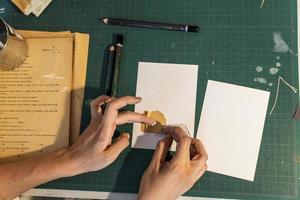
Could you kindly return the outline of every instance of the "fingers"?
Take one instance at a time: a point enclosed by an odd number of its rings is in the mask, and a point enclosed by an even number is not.
[[[102,95],[95,99],[90,102],[91,112],[91,117],[93,118],[99,116],[99,107],[107,101],[111,99],[112,99],[112,98],[108,96]]]
[[[162,132],[168,134],[172,135],[172,136],[176,142],[180,141],[181,138],[185,136],[189,136],[187,132],[180,127],[176,126],[165,126],[162,128]]]
[[[205,168],[205,171],[207,167],[206,164],[208,157],[205,149],[203,145],[200,140],[196,139],[193,139],[192,144],[193,144],[195,148],[195,154],[192,159],[191,163],[194,169],[197,173]]]
[[[166,136],[165,138],[158,142],[157,146],[155,151],[151,162],[149,166],[157,170],[159,170],[161,166],[162,163],[165,162],[166,157],[169,150],[172,144],[173,140],[171,136]]]
[[[108,105],[107,111],[109,112],[110,111],[116,111],[128,105],[133,105],[138,103],[142,101],[141,97],[125,96],[123,97],[121,97],[110,102]]]
[[[165,162],[167,155],[171,147],[173,142],[173,138],[171,136],[167,136],[163,139],[164,145],[163,151],[160,158],[160,163],[163,164],[161,163]]]
[[[170,126],[165,126],[167,127],[163,127],[162,131],[165,133],[170,134],[177,143],[176,151],[172,161],[173,162],[184,164],[189,161],[190,161],[190,153],[191,137],[189,137],[187,133],[182,128],[178,127]]]
[[[177,141],[176,151],[174,156],[172,160],[172,162],[174,162],[180,164],[185,164],[189,162],[190,162],[190,152],[191,138],[187,136],[184,136],[180,138],[181,139]]]
[[[129,144],[129,141],[130,135],[126,133],[124,135],[124,133],[118,137],[115,141],[115,142],[110,145],[105,151],[105,155],[106,155],[108,160],[112,162],[117,159],[117,158],[123,150],[125,150]]]
[[[135,104],[140,102],[141,100],[142,99],[138,97],[127,96],[123,97],[116,99],[113,100],[108,103],[104,114],[102,119],[101,128],[104,130],[100,136],[100,138],[98,139],[105,141],[109,144],[113,135],[117,125],[116,120],[117,122],[118,113],[118,109],[130,104]]]
[[[192,142],[193,146],[194,144],[195,153],[194,157],[192,159],[193,161],[202,162],[206,162],[208,158],[208,156],[204,146],[201,141],[197,139],[193,139]]]
[[[108,104],[106,110],[104,114],[103,119],[102,121],[105,126],[111,127],[115,127],[117,118],[118,116],[118,109],[130,104],[136,104],[140,102],[141,100],[142,99],[138,97],[126,96],[110,101]]]
[[[117,125],[121,125],[127,123],[133,123],[137,122],[139,123],[143,123],[154,126],[156,123],[156,121],[152,119],[147,117],[146,115],[134,112],[128,111],[127,111],[119,114],[116,121]]]

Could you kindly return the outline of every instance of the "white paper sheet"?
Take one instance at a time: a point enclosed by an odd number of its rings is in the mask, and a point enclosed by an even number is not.
[[[252,181],[254,180],[255,171],[259,152],[264,125],[269,99],[270,93],[265,91],[209,80],[207,87],[199,125],[197,136],[203,143],[208,153],[208,170],[214,172]]]
[[[139,62],[136,95],[143,98],[142,102],[135,106],[135,111],[137,112],[144,113],[144,111],[161,111],[165,116],[167,120],[167,124],[185,124],[189,130],[191,134],[194,134],[195,107],[196,105],[197,82],[198,66],[196,65],[166,64],[160,63],[151,63]],[[161,134],[143,133],[141,130],[141,124],[134,124],[132,139],[132,148],[155,149],[158,141],[162,139],[165,136]],[[175,150],[175,144],[173,144],[171,150]]]

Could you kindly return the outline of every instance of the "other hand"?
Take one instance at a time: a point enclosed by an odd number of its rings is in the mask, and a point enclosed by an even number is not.
[[[201,140],[190,138],[183,129],[178,127],[164,127],[163,132],[169,135],[159,142],[150,164],[143,176],[140,185],[138,197],[139,200],[174,200],[189,190],[194,184],[205,172],[207,168],[206,162],[208,157],[204,147],[200,141]],[[177,143],[176,153],[170,161],[165,160],[174,139]],[[190,148],[192,144],[194,148]]]
[[[127,96],[119,98],[113,98],[106,96],[101,96],[90,102],[91,110],[91,121],[89,125],[75,143],[75,144],[68,148],[67,151],[71,161],[70,168],[70,175],[74,175],[82,173],[94,171],[102,169],[114,162],[119,155],[129,144],[129,134],[125,133],[121,134],[115,141],[111,141],[117,126],[123,124],[136,122],[149,124],[150,125],[154,125],[155,121],[145,116],[145,115],[129,111],[119,112],[120,109],[128,105],[132,105],[141,102],[141,98],[137,97]],[[101,105],[106,104],[106,110],[101,110]]]

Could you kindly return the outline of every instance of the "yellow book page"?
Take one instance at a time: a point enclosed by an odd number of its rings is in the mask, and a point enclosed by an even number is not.
[[[0,162],[4,162],[20,158],[34,154],[38,154],[55,150],[69,145],[70,95],[72,84],[73,38],[41,38],[35,39],[31,38],[26,40],[28,45],[28,56],[24,64],[12,71],[0,71]]]
[[[69,31],[52,32],[42,31],[24,30],[18,30],[18,33],[22,35],[25,38],[54,38],[69,37],[73,37],[73,34]]]
[[[87,64],[89,48],[89,34],[81,33],[71,33],[70,31],[50,32],[43,31],[21,30],[17,30],[21,35],[26,38],[44,38],[57,37],[55,38],[62,37],[74,37],[73,60],[72,88],[71,101],[71,105],[70,128],[70,144],[74,143],[80,135],[80,130],[82,110],[82,106],[83,102],[86,78]]]
[[[88,59],[89,39],[89,35],[81,33],[74,33],[74,49],[73,72],[72,90],[71,101],[71,107],[70,130],[70,143],[73,144],[78,138],[80,134],[80,126],[81,122],[82,108],[84,97],[84,93],[86,80],[87,64]]]

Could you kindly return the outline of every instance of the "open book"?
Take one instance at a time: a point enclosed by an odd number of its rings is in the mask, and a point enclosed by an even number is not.
[[[67,146],[79,136],[82,106],[84,94],[88,52],[89,35],[80,33],[60,32],[18,31],[25,37],[28,47],[28,54],[24,63],[19,67],[11,71],[0,71],[0,162],[4,162],[21,158],[35,154],[39,154],[52,151]]]

